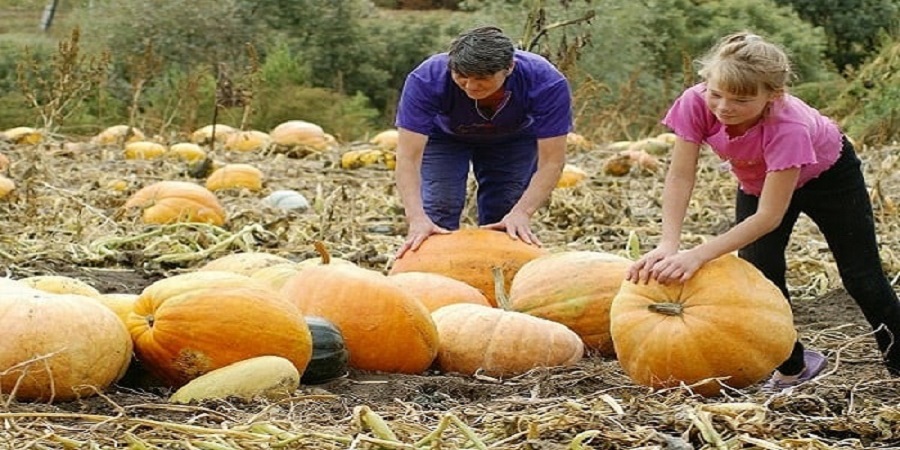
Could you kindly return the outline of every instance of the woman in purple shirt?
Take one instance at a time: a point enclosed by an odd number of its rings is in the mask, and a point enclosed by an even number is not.
[[[653,279],[666,284],[686,281],[707,261],[736,250],[776,284],[788,299],[785,252],[794,225],[802,212],[815,222],[829,244],[847,292],[855,300],[875,332],[876,340],[890,374],[900,375],[900,303],[883,270],[876,238],[872,208],[858,157],[835,123],[785,90],[791,75],[789,60],[782,49],[746,31],[723,38],[701,62],[702,83],[686,90],[675,102],[663,121],[678,137],[673,149],[663,195],[662,237],[657,247],[640,258],[629,270],[626,278],[637,283]],[[736,224],[724,233],[689,250],[679,251],[681,230],[696,177],[697,162],[702,143],[708,144],[729,168],[739,183],[736,201]],[[825,369],[827,359],[821,353],[805,348],[798,341],[791,356],[778,368],[764,388],[774,392],[813,379]]]
[[[408,250],[416,250],[429,235],[458,229],[465,201],[470,164],[478,186],[477,195],[478,224],[486,228],[504,230],[512,237],[534,245],[542,245],[529,226],[531,216],[546,201],[556,184],[565,162],[566,136],[572,129],[571,95],[567,79],[548,61],[539,55],[515,49],[511,40],[496,27],[481,27],[462,33],[451,43],[449,51],[431,56],[408,75],[403,88],[396,118],[399,135],[397,150],[396,179],[409,227],[406,241],[397,252],[398,259]]]

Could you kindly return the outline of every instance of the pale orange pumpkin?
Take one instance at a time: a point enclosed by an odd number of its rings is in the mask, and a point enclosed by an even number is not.
[[[61,294],[75,294],[95,298],[101,297],[101,293],[95,287],[80,279],[72,277],[60,275],[37,275],[29,277],[23,278],[17,281],[35,289],[47,292]]]
[[[207,145],[214,139],[216,143],[223,143],[227,140],[229,136],[237,132],[238,130],[228,125],[222,124],[212,124],[201,127],[192,133],[190,138],[191,142],[200,145]]]
[[[167,149],[165,146],[159,143],[150,141],[134,141],[126,144],[124,150],[124,155],[125,159],[132,159],[148,160],[160,158],[166,153]]]
[[[207,154],[198,144],[187,142],[180,142],[170,146],[166,154],[168,156],[185,161],[192,162],[202,161],[206,158]]]
[[[208,223],[221,226],[226,222],[226,213],[215,194],[204,187],[191,182],[166,180],[154,183],[135,192],[124,204],[124,208],[141,208],[143,221],[149,224],[165,224],[179,222],[195,222]]]
[[[0,199],[4,198],[10,194],[10,193],[16,189],[16,184],[10,179],[0,174]]]
[[[321,126],[313,123],[301,120],[290,120],[278,125],[270,131],[271,144],[274,151],[282,153],[286,153],[295,156],[303,156],[313,153],[317,153],[326,150],[331,145],[327,136]]]
[[[134,308],[128,319],[128,327],[134,340],[136,355],[151,372],[170,386],[176,387],[212,370],[249,358],[266,355],[281,356],[291,361],[300,373],[304,371],[312,355],[311,336],[304,317],[297,307],[273,290],[243,275],[217,271],[202,271],[177,275],[157,281],[144,289],[134,304]]]
[[[103,294],[96,298],[99,302],[114,312],[124,324],[126,324],[129,316],[133,309],[138,296],[137,294],[125,293],[109,293]]]
[[[569,188],[577,186],[583,182],[588,176],[587,172],[573,164],[565,164],[562,172],[557,182],[556,188]]]
[[[92,138],[92,143],[103,146],[116,145],[128,142],[142,141],[146,139],[145,135],[140,129],[126,125],[115,125],[105,129]]]
[[[468,284],[441,274],[425,272],[404,272],[391,275],[387,278],[403,290],[417,298],[431,313],[443,306],[456,303],[466,303],[479,304],[485,306],[491,306],[490,302],[480,290]]]
[[[197,270],[202,271],[223,271],[235,273],[248,276],[260,269],[274,265],[285,264],[292,264],[293,262],[285,257],[265,252],[258,251],[256,252],[245,252],[233,253],[222,256],[212,260],[206,263]]]
[[[481,291],[493,306],[497,305],[495,296],[492,269],[497,266],[503,269],[506,285],[509,285],[519,268],[527,262],[548,253],[545,249],[527,244],[520,240],[513,239],[503,231],[475,228],[468,228],[455,231],[448,234],[438,234],[430,236],[416,251],[408,251],[393,263],[390,274],[414,271],[438,273],[468,283]]]
[[[623,369],[636,383],[657,388],[691,385],[694,392],[707,396],[719,395],[723,384],[735,388],[750,386],[767,376],[790,355],[797,337],[790,306],[779,289],[750,263],[732,254],[728,254],[706,263],[686,283],[662,285],[653,281],[646,284],[625,281],[613,301],[610,314],[611,333],[618,359]]]
[[[284,283],[281,293],[296,304],[305,315],[322,317],[332,322],[343,334],[346,347],[350,352],[349,365],[358,369],[397,373],[421,373],[431,365],[438,350],[438,334],[428,310],[414,297],[392,283],[382,273],[350,264],[324,264],[305,268]]]
[[[435,363],[441,371],[472,375],[479,373],[494,377],[509,377],[519,375],[537,367],[569,366],[581,360],[584,353],[584,343],[577,334],[562,324],[526,314],[508,310],[509,304],[504,289],[503,275],[497,267],[493,272],[496,294],[500,308],[468,303],[449,304],[431,312],[441,341]]]
[[[265,150],[269,145],[271,138],[267,133],[255,130],[240,131],[230,134],[226,139],[224,145],[225,150],[241,152],[252,152]]]
[[[575,331],[582,339],[587,347],[599,351],[601,355],[611,357],[615,354],[610,333],[610,308],[631,263],[629,259],[605,252],[585,251],[565,251],[546,255],[530,261],[521,267],[513,279],[509,293],[511,309],[560,323]]]
[[[227,164],[213,171],[207,179],[205,184],[207,189],[211,191],[216,191],[228,189],[247,189],[251,191],[258,191],[262,189],[263,185],[263,172],[257,168],[249,164],[237,163]]]
[[[28,287],[21,283],[3,282],[0,286],[0,326],[5,336],[0,341],[0,392],[22,401],[58,402],[91,396],[106,389],[124,375],[132,356],[132,341],[125,327],[116,315],[92,298],[71,294],[55,294]]]

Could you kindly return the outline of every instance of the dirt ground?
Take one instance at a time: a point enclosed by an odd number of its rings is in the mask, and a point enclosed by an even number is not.
[[[790,266],[796,323],[804,343],[827,354],[830,366],[823,377],[787,393],[765,394],[756,385],[712,399],[695,396],[687,387],[656,391],[633,384],[615,361],[591,354],[574,367],[535,370],[514,378],[465,377],[431,371],[417,376],[354,372],[320,385],[304,386],[291,398],[280,402],[212,401],[194,405],[168,405],[168,389],[116,386],[99,396],[53,405],[0,401],[0,448],[311,448],[695,449],[832,449],[900,449],[900,378],[890,378],[881,364],[871,331],[855,304],[842,289],[826,248],[812,226],[801,221],[792,244]],[[118,149],[49,145],[30,147],[0,146],[13,163],[7,174],[19,184],[18,193],[0,204],[0,264],[10,278],[52,273],[76,277],[104,292],[139,292],[153,281],[192,269],[210,259],[235,251],[267,251],[299,261],[314,255],[312,240],[324,240],[335,255],[374,269],[387,270],[393,250],[403,241],[404,226],[389,170],[377,165],[352,171],[338,167],[340,153],[361,144],[355,142],[321,155],[297,159],[270,154],[216,153],[218,161],[253,163],[267,174],[264,192],[222,192],[231,219],[223,229],[183,227],[156,235],[119,208],[130,193],[154,179],[191,179],[183,162],[125,160]],[[659,198],[663,173],[630,173],[618,178],[603,174],[601,162],[613,152],[599,145],[571,151],[570,161],[591,174],[581,186],[555,192],[552,201],[535,217],[535,228],[549,249],[587,249],[623,253],[629,231],[637,231],[646,252],[658,236]],[[900,272],[900,262],[894,255],[900,235],[894,201],[898,181],[893,169],[896,149],[871,149],[863,153],[883,236],[885,270],[894,277]],[[707,155],[700,173],[702,185],[685,230],[687,244],[696,243],[728,226],[734,184]],[[262,206],[258,201],[272,190],[290,188],[306,194],[314,206],[308,212],[285,212]],[[107,183],[120,178],[129,184],[125,191],[108,190]]]

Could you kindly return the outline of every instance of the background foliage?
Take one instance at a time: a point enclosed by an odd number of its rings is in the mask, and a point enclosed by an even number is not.
[[[872,144],[896,139],[895,103],[859,102],[860,97],[893,99],[899,89],[893,77],[884,76],[891,67],[900,0],[846,0],[830,2],[803,0],[649,0],[626,2],[611,0],[467,0],[460,2],[435,1],[299,0],[193,0],[189,2],[148,2],[140,0],[62,0],[56,21],[46,34],[36,30],[46,0],[0,0],[0,127],[43,125],[39,112],[23,100],[39,84],[22,82],[21,73],[52,73],[53,57],[74,28],[80,30],[83,65],[99,60],[107,61],[105,76],[96,76],[79,106],[61,125],[66,132],[88,134],[112,124],[130,122],[153,132],[186,132],[211,122],[215,104],[218,121],[238,126],[266,130],[287,119],[315,121],[343,141],[359,139],[392,125],[397,96],[407,73],[431,53],[442,51],[457,32],[476,25],[498,24],[525,47],[547,56],[570,77],[576,98],[577,131],[597,141],[627,139],[661,131],[658,121],[668,104],[685,86],[696,82],[694,62],[719,36],[746,28],[782,44],[792,57],[797,76],[793,92],[815,105],[830,112],[861,140]]]

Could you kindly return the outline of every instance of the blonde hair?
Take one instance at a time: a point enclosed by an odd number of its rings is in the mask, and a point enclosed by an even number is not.
[[[745,31],[732,34],[723,38],[703,57],[698,62],[700,66],[699,75],[706,81],[714,79],[721,89],[735,95],[756,96],[760,88],[779,95],[784,92],[793,74],[788,56],[782,48],[765,40],[759,36]]]

